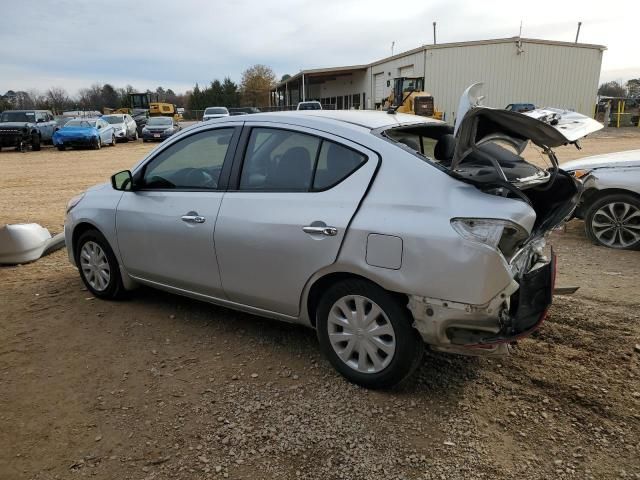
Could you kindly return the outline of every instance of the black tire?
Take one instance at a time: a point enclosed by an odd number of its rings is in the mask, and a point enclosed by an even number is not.
[[[116,138],[114,134],[112,137],[112,141],[110,145],[111,147],[115,147],[116,145]]]
[[[139,137],[138,131],[136,130],[134,134],[133,141],[138,141]]]
[[[329,288],[321,298],[316,313],[316,321],[317,333],[321,349],[323,353],[338,372],[348,380],[366,388],[377,389],[393,387],[409,378],[415,371],[420,364],[424,353],[424,344],[418,332],[412,326],[413,320],[409,311],[403,303],[391,293],[368,281],[359,279],[351,279],[338,282]],[[332,345],[329,336],[330,321],[329,316],[334,305],[337,301],[350,296],[363,297],[378,306],[386,317],[385,321],[392,326],[395,343],[395,350],[386,366],[379,371],[371,373],[362,372],[349,365],[342,360]],[[374,368],[372,358],[367,352],[366,357]]]
[[[81,234],[76,243],[74,252],[76,264],[83,282],[89,291],[95,296],[102,299],[114,299],[121,298],[124,294],[124,290],[120,273],[118,262],[108,242],[100,232],[92,229]],[[109,280],[105,287],[100,289],[94,286],[83,270],[80,257],[83,247],[90,242],[97,244],[104,253],[107,260],[109,271]]]
[[[94,141],[92,145],[92,149],[96,150],[100,150],[102,146],[101,138],[98,136]]]
[[[640,198],[631,194],[617,193],[601,197],[588,207],[585,216],[585,233],[594,244],[622,250],[640,250],[640,216],[635,216],[628,218],[633,212],[640,212]],[[603,225],[611,224],[610,229]],[[622,214],[627,210],[626,216]]]
[[[66,147],[63,145],[58,145],[57,148],[60,151],[65,151]]]
[[[40,151],[41,149],[41,142],[40,135],[36,133],[33,133],[31,139],[31,147],[32,151]]]

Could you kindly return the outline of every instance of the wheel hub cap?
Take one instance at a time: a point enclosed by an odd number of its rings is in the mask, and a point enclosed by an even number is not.
[[[635,244],[640,240],[640,210],[635,206],[625,202],[613,202],[602,206],[593,216],[591,223],[592,230],[598,241],[604,245],[614,248],[625,248]]]
[[[328,324],[328,332],[331,345],[338,357],[351,368],[362,373],[377,373],[387,367],[393,358],[396,348],[396,339],[393,327],[387,316],[377,304],[366,297],[355,295],[350,295],[341,298],[335,302],[329,313]]]
[[[97,291],[102,291],[106,289],[110,280],[110,270],[107,258],[105,252],[96,242],[88,241],[82,246],[80,254],[80,266],[83,275],[89,285]]]

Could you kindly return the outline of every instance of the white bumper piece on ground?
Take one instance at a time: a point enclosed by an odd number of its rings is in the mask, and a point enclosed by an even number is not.
[[[31,262],[40,258],[43,254],[48,253],[64,246],[64,236],[62,233],[52,237],[49,231],[38,224],[32,223],[28,224],[10,224],[0,227],[0,264],[19,264]]]

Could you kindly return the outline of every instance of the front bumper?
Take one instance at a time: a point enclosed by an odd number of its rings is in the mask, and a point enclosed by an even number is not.
[[[144,132],[143,131],[142,136],[144,140],[158,141],[162,141],[168,138],[173,135],[173,131],[172,133],[156,132]]]
[[[0,147],[15,147],[19,146],[21,142],[30,142],[30,135],[26,132],[19,129],[0,129]]]
[[[86,147],[93,146],[97,141],[97,137],[58,137],[53,139],[54,146],[77,147]]]
[[[511,283],[502,291],[485,305],[474,305],[416,296],[410,296],[409,306],[414,318],[414,325],[426,343],[436,350],[471,355],[504,354],[508,352],[508,345],[534,332],[544,320],[551,304],[555,282],[556,257],[552,249],[549,261],[541,257],[524,273],[515,275]]]

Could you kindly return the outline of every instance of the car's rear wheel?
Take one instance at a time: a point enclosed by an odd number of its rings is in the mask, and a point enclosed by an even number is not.
[[[41,142],[40,135],[36,133],[33,133],[31,139],[31,147],[32,151],[40,151],[41,149]]]
[[[139,139],[138,131],[136,130],[134,134],[133,140],[136,141]]]
[[[317,331],[320,344],[322,350],[336,370],[350,381],[368,388],[386,388],[394,386],[409,377],[419,365],[424,351],[424,344],[418,333],[412,326],[412,319],[408,310],[395,296],[376,285],[364,280],[352,279],[339,282],[329,288],[320,300],[317,311]]]
[[[89,230],[81,234],[76,244],[75,257],[77,266],[84,284],[91,293],[97,297],[105,299],[114,299],[122,296],[123,289],[118,262],[112,250],[103,235],[96,230]]]
[[[611,194],[603,197],[595,201],[589,208],[585,216],[585,229],[587,235],[594,243],[611,248],[631,250],[640,249],[640,199],[630,194]]]

